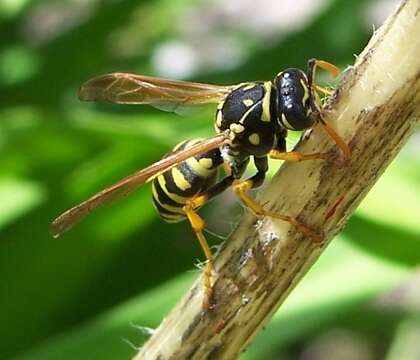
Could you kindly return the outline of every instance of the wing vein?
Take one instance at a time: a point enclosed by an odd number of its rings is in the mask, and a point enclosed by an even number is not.
[[[50,231],[54,237],[58,237],[83,219],[99,206],[109,203],[113,200],[123,197],[135,190],[158,174],[168,170],[191,157],[218,148],[229,142],[229,137],[228,132],[223,132],[202,141],[186,149],[180,150],[133,174],[126,177],[107,188],[97,193],[85,201],[73,207],[66,211],[53,221]]]

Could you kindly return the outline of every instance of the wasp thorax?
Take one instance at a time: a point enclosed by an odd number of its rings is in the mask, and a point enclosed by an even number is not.
[[[286,128],[292,130],[301,130],[309,128],[313,125],[314,121],[311,115],[312,110],[311,107],[312,95],[309,87],[307,78],[304,72],[298,69],[290,68],[278,74],[275,79],[274,82],[277,92],[277,111],[278,121]]]

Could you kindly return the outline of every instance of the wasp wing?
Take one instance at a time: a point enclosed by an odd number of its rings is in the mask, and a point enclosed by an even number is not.
[[[54,220],[51,226],[50,231],[54,237],[58,237],[63,233],[68,230],[88,215],[99,206],[122,197],[135,190],[148,181],[149,181],[163,172],[168,170],[191,157],[211,150],[219,147],[228,142],[229,138],[227,132],[224,132],[202,141],[186,149],[180,150],[145,168],[123,179],[111,186],[97,193],[87,200],[79,204],[68,210]]]
[[[83,84],[79,91],[79,99],[87,101],[106,101],[114,103],[131,104],[148,104],[159,108],[163,108],[175,111],[178,106],[189,105],[197,105],[209,103],[216,103],[222,101],[225,97],[235,86],[223,86],[208,84],[164,79],[142,75],[138,75],[127,73],[110,73],[92,79]]]

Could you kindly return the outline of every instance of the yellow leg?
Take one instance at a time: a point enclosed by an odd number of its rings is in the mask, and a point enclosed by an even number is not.
[[[248,191],[253,188],[253,184],[252,180],[248,180],[242,181],[238,180],[233,183],[233,189],[245,206],[249,207],[257,216],[266,216],[282,220],[288,222],[293,225],[302,233],[310,237],[316,241],[323,241],[323,233],[315,230],[301,223],[294,218],[289,216],[266,210],[262,207],[264,206],[258,202],[250,196],[249,197]]]
[[[277,150],[271,150],[269,153],[270,158],[279,160],[292,161],[298,162],[298,161],[318,159],[322,159],[332,161],[334,161],[333,155],[329,153],[321,153],[317,152],[317,153],[306,154],[299,152],[296,151],[284,152]]]
[[[287,152],[274,149],[269,152],[269,157],[273,159],[281,160],[298,162],[299,161],[308,160],[321,159],[329,161],[333,163],[338,167],[342,167],[342,161],[336,158],[333,153],[322,153],[318,152],[309,154],[305,154],[300,152],[294,151]],[[351,152],[348,146],[342,139],[335,131],[332,127],[322,120],[321,123],[326,131],[333,139],[342,151],[345,162],[349,160],[351,156]]]
[[[207,260],[205,269],[204,274],[204,294],[202,306],[204,310],[209,310],[212,306],[212,299],[213,291],[211,281],[213,266],[212,254],[205,237],[202,232],[205,226],[204,220],[199,216],[195,210],[205,204],[208,199],[206,195],[202,195],[189,200],[187,202],[183,209],[190,223],[203,250]]]

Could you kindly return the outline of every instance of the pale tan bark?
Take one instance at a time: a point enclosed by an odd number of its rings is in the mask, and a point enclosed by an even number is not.
[[[307,161],[299,163],[285,163],[260,196],[262,202],[268,202],[268,209],[295,216],[302,222],[311,226],[323,228],[327,240],[321,245],[313,242],[287,223],[266,218],[261,221],[251,214],[245,215],[238,227],[225,243],[215,261],[216,274],[214,287],[216,308],[204,313],[201,308],[202,294],[202,276],[198,279],[192,288],[163,321],[153,336],[138,353],[135,359],[236,359],[278,308],[298,282],[320,255],[329,241],[341,230],[353,212],[413,132],[420,115],[420,0],[407,0],[402,3],[381,28],[377,30],[366,48],[357,59],[355,65],[347,70],[325,112],[325,117],[345,139],[352,149],[352,159],[340,169],[324,161]],[[300,141],[297,150],[307,153],[318,151],[331,151],[335,146],[318,125]]]

